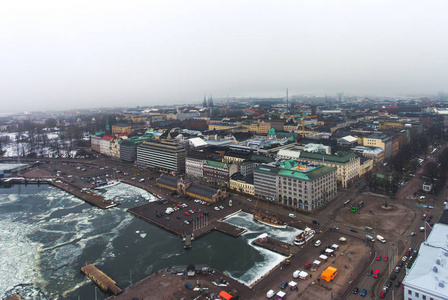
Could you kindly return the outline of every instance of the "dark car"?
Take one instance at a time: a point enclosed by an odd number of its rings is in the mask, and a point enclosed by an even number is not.
[[[373,274],[373,270],[368,270],[366,274],[369,276],[371,276]]]
[[[288,286],[288,282],[287,281],[283,281],[280,287],[282,288],[280,289],[284,289]]]
[[[358,231],[355,229],[353,228],[349,231],[357,233]]]
[[[398,264],[398,268],[399,266],[400,268],[404,266],[404,262],[400,261]]]
[[[389,289],[392,285],[392,281],[388,281],[386,284],[386,285]]]
[[[353,294],[357,294],[359,292],[359,288],[357,287],[356,286],[353,290]]]
[[[400,281],[396,281],[395,283],[395,287],[400,287],[401,283]]]
[[[390,277],[390,280],[395,280],[396,278],[396,274],[392,274]]]

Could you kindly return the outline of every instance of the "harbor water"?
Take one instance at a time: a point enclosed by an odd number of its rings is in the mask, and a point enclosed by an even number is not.
[[[275,238],[291,242],[297,232],[293,229],[280,230],[253,223],[250,215],[241,212],[225,221],[246,228],[247,232],[237,239],[218,232],[213,232],[193,242],[192,250],[185,250],[180,239],[176,236],[126,213],[126,209],[155,200],[154,196],[141,189],[122,183],[102,191],[107,198],[122,202],[120,206],[106,210],[99,209],[88,204],[76,197],[49,185],[14,185],[0,188],[0,246],[2,250],[0,257],[0,298],[18,293],[25,299],[103,299],[107,297],[90,280],[80,273],[80,267],[91,262],[116,281],[119,287],[124,288],[161,269],[177,265],[196,264],[208,264],[249,286],[285,258],[281,255],[251,245],[251,241],[261,234],[267,232]]]

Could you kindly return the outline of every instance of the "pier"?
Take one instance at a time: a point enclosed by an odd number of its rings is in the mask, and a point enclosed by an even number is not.
[[[49,181],[50,184],[71,194],[89,203],[102,209],[107,209],[119,205],[119,202],[114,201],[105,199],[103,196],[91,190],[85,189],[84,190],[77,186],[69,182],[65,181],[57,180],[59,181]]]
[[[81,267],[81,272],[85,274],[87,276],[99,287],[105,292],[110,293],[117,295],[121,293],[123,291],[115,284],[117,283],[101,271],[91,264],[88,264],[88,265]]]
[[[294,254],[298,252],[299,248],[295,246],[270,237],[265,237],[267,238],[261,239],[259,238],[254,240],[252,243],[257,246],[259,246],[269,250],[280,254],[285,256],[289,256]]]
[[[221,232],[229,235],[235,237],[237,237],[244,233],[246,230],[243,228],[227,223],[221,221],[217,221],[214,225],[214,229]]]

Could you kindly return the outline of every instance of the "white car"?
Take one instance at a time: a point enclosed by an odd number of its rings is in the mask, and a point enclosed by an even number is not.
[[[218,211],[220,210],[219,207],[214,207],[215,210]]]
[[[289,217],[294,218],[295,218],[297,217],[293,214],[291,213],[290,212]]]
[[[321,240],[317,240],[315,243],[316,248],[317,247],[321,245]]]

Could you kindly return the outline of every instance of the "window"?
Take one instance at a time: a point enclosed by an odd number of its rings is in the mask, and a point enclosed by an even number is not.
[[[415,297],[419,297],[419,293],[415,292]]]
[[[410,290],[408,290],[408,294],[411,295],[412,295],[412,291]]]
[[[422,295],[422,299],[425,300],[426,300],[426,296],[424,295]]]

